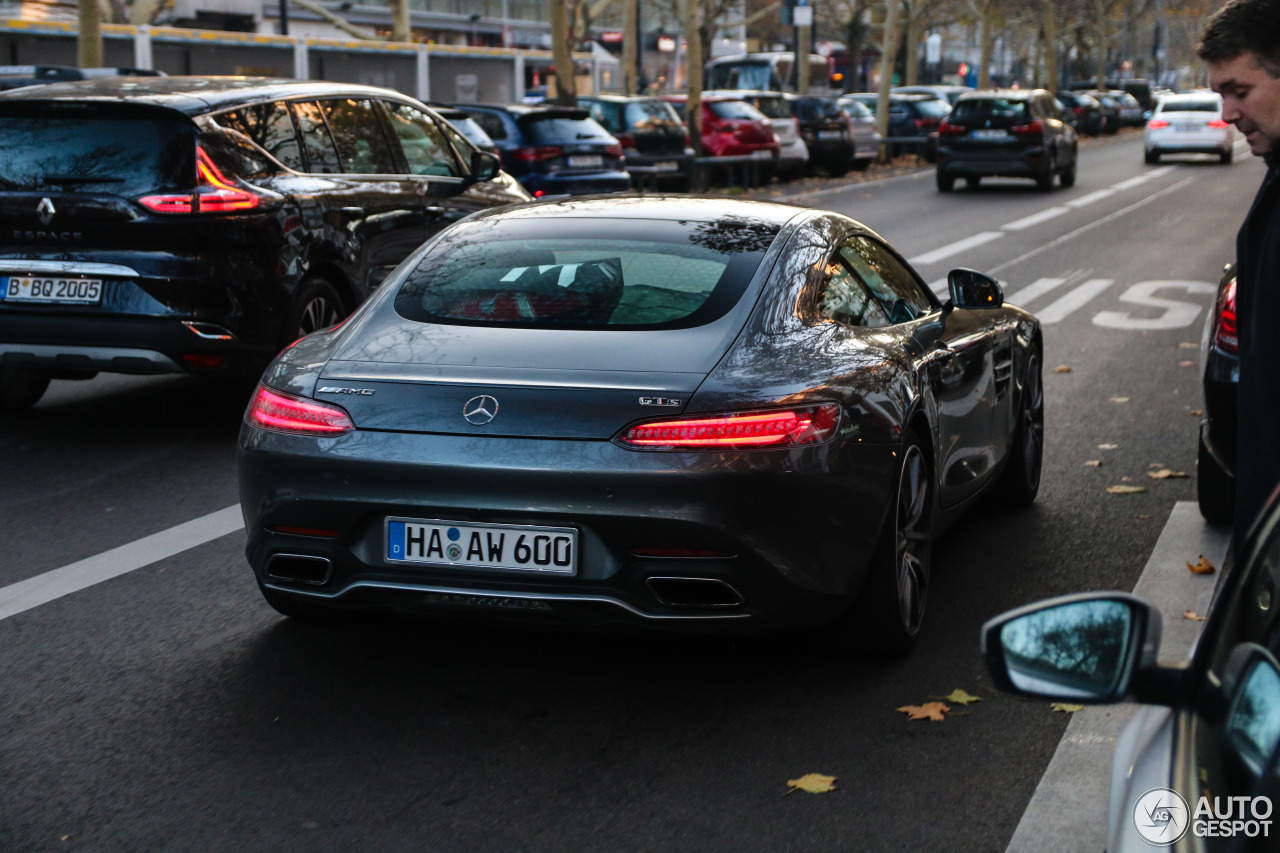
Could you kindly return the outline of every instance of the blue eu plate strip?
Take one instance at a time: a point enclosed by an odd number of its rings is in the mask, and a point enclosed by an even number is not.
[[[388,523],[388,559],[395,560],[401,560],[405,559],[405,522],[392,521]]]

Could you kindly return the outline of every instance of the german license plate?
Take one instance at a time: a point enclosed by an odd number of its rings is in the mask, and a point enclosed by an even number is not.
[[[753,160],[772,160],[773,156],[772,152],[768,150],[754,150],[750,155]]]
[[[568,155],[568,165],[573,168],[600,168],[603,164],[603,159],[601,155],[595,154]]]
[[[9,276],[0,278],[0,300],[11,302],[58,304],[100,304],[103,280],[95,279]]]
[[[1002,139],[1007,138],[1008,134],[1006,130],[1002,129],[977,129],[971,132],[974,139]]]
[[[1181,132],[1197,132],[1205,129],[1203,125],[1192,123],[1179,123],[1174,125],[1175,130]]]
[[[817,134],[818,139],[825,140],[837,140],[842,137],[842,133],[837,130],[820,130]]]
[[[415,563],[467,569],[498,569],[553,574],[572,575],[576,573],[577,530],[572,528],[474,523],[459,523],[441,520],[388,518],[386,524],[386,551],[388,562]]]
[[[672,172],[677,171],[678,167],[677,163],[673,161],[663,161],[654,163],[654,170],[660,172]]]

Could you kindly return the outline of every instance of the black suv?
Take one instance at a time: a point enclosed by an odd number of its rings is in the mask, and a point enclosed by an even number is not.
[[[440,116],[410,98],[385,89],[328,83],[240,78],[113,77],[12,90],[0,98],[0,412],[20,410],[36,403],[52,378],[85,378],[99,371],[144,374],[194,372],[253,373],[282,348],[308,332],[334,324],[368,296],[391,270],[433,233],[476,210],[530,199],[490,153],[480,152]]]
[[[989,90],[962,94],[939,129],[939,146],[936,173],[937,188],[943,192],[952,191],[956,177],[963,177],[971,188],[976,187],[984,176],[1024,177],[1034,179],[1041,190],[1051,190],[1056,176],[1064,188],[1075,184],[1077,168],[1078,134],[1065,120],[1058,101],[1047,90]]]
[[[855,154],[855,145],[849,133],[849,118],[835,97],[814,96],[810,95],[789,97],[792,112],[796,119],[810,155],[809,164],[810,170],[823,169],[829,176],[842,177],[852,168]]]

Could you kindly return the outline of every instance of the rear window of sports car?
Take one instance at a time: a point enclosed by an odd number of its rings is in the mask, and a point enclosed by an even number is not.
[[[780,227],[775,224],[736,216],[706,221],[620,220],[551,217],[538,220],[514,219],[484,219],[452,228],[407,277],[395,297],[395,310],[406,319],[429,323],[537,328],[613,329],[618,330],[689,328],[714,321],[738,303]]]

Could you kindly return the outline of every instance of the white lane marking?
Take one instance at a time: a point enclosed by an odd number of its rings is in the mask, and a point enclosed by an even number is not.
[[[1126,190],[1140,185],[1152,179],[1155,175],[1155,172],[1151,173],[1142,174],[1113,185],[1112,189],[1117,190]]]
[[[1210,283],[1180,280],[1160,280],[1135,283],[1121,294],[1119,301],[1164,310],[1159,317],[1134,317],[1124,311],[1104,311],[1094,315],[1092,323],[1101,327],[1134,330],[1155,330],[1184,328],[1194,324],[1201,308],[1200,304],[1160,297],[1155,294],[1162,289],[1182,290],[1190,294],[1217,295],[1217,286]]]
[[[1174,171],[1176,167],[1172,166],[1163,166],[1145,174],[1152,178],[1159,177]]]
[[[1145,197],[1131,205],[1101,217],[1051,241],[1014,258],[987,271],[992,276],[1003,270],[1022,262],[1033,256],[1063,243],[1087,231],[1105,224],[1157,199],[1181,188],[1192,182],[1195,178],[1189,177],[1182,181]]]
[[[1018,231],[1050,220],[1068,212],[1069,208],[1060,206],[1048,208],[1036,213],[1000,226],[1004,230]]]
[[[159,561],[220,537],[243,529],[243,520],[240,508],[237,504],[178,525],[99,554],[4,587],[0,587],[0,620],[17,614]]]
[[[916,265],[936,262],[972,248],[982,245],[1004,236],[1002,232],[991,231],[979,233],[907,260],[909,264]]]
[[[1057,288],[1068,280],[1064,278],[1042,278],[1006,297],[1005,301],[1022,307],[1029,302]]]
[[[1064,202],[1069,207],[1074,208],[1078,208],[1086,206],[1109,197],[1114,194],[1115,189],[1104,189]]]
[[[1106,816],[1113,753],[1118,737],[1140,706],[1127,704],[1111,706],[1092,706],[1074,714],[1007,847],[1007,853],[1095,853],[1108,845]],[[1201,576],[1185,571],[1186,556],[1202,555],[1222,567],[1229,540],[1229,530],[1206,526],[1194,501],[1177,502],[1133,591],[1160,610],[1163,620],[1160,660],[1165,662],[1185,660],[1193,648],[1203,624],[1182,617],[1187,608],[1203,615],[1207,612],[1218,574]],[[1126,821],[1133,803],[1122,817]]]
[[[1083,283],[1046,307],[1035,312],[1042,325],[1052,324],[1060,321],[1089,302],[1113,284],[1115,280],[1103,279],[1092,279]]]

